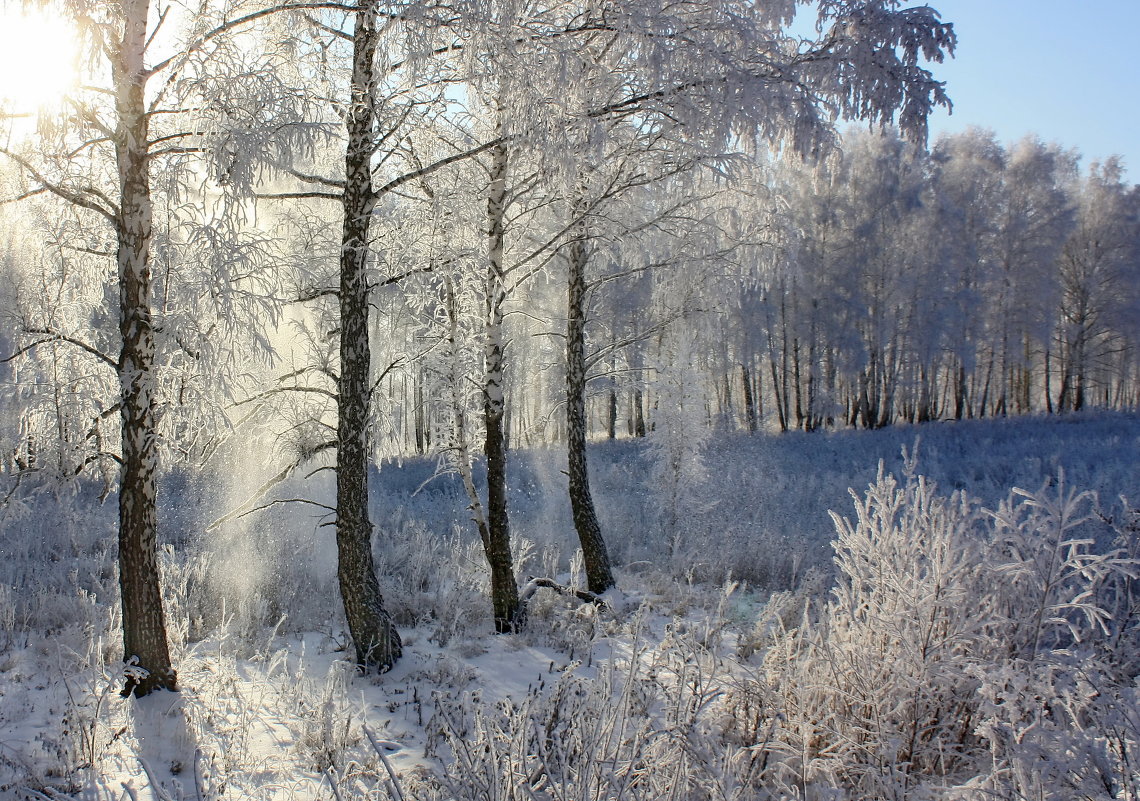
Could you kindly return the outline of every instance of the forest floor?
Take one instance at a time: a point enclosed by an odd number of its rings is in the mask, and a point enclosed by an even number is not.
[[[1052,481],[1099,494],[1101,510],[1125,514],[1120,498],[1140,499],[1140,419],[1132,414],[1075,418],[945,423],[880,431],[716,437],[701,456],[704,478],[686,511],[684,529],[666,536],[658,522],[652,446],[630,441],[596,443],[590,453],[595,495],[617,564],[619,587],[600,608],[542,590],[534,597],[525,628],[517,634],[493,636],[484,591],[486,576],[461,490],[450,476],[429,481],[436,465],[416,460],[382,467],[375,488],[378,571],[404,641],[404,656],[388,675],[360,677],[347,662],[346,640],[339,620],[329,530],[298,508],[268,507],[257,522],[207,528],[250,492],[221,476],[170,477],[168,519],[178,531],[162,549],[166,600],[181,690],[136,701],[121,699],[113,558],[113,503],[102,504],[85,488],[40,493],[21,508],[5,509],[0,594],[0,798],[154,799],[555,798],[585,792],[584,797],[641,798],[653,781],[633,768],[653,756],[666,768],[703,776],[690,797],[752,797],[700,761],[754,747],[759,733],[741,734],[756,711],[748,686],[761,680],[766,637],[827,595],[834,573],[830,510],[851,517],[851,489],[861,495],[879,471],[922,474],[947,494],[958,489],[993,509],[1017,486],[1033,491]],[[558,450],[514,451],[510,492],[521,579],[544,574],[572,586],[583,581],[562,485]],[[543,779],[517,775],[537,750],[575,773],[542,765]],[[675,752],[649,732],[671,732],[685,747]],[[636,774],[623,791],[613,777]],[[278,495],[290,498],[301,489],[283,485]]]

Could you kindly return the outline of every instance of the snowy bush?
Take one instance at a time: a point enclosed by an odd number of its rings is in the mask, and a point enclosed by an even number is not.
[[[929,482],[911,475],[903,485],[883,472],[856,506],[855,522],[835,517],[838,583],[820,610],[778,633],[764,659],[766,695],[779,724],[767,750],[779,764],[774,773],[786,788],[841,787],[861,798],[926,798],[960,788],[984,789],[1004,798],[1113,798],[1136,780],[1127,761],[1136,742],[1135,715],[1122,714],[1136,694],[1129,677],[1113,677],[1094,655],[1093,642],[1112,634],[1104,591],[1110,579],[1129,576],[1137,564],[1114,551],[1097,551],[1091,532],[1093,495],[1068,491],[1062,482],[1034,493],[1018,490],[996,512],[986,513],[962,494],[941,498]]]
[[[765,668],[784,722],[771,749],[780,754],[789,785],[824,784],[851,787],[864,796],[888,798],[911,791],[927,777],[950,777],[969,767],[970,757],[979,746],[967,714],[976,685],[963,668],[985,637],[986,611],[974,608],[981,587],[980,514],[962,496],[941,499],[927,482],[914,478],[904,487],[882,472],[863,500],[857,500],[855,523],[835,516],[837,535],[835,547],[840,579],[816,622],[805,616],[801,626],[783,631],[767,655]]]

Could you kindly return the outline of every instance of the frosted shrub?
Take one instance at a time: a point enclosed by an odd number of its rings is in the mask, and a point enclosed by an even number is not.
[[[478,540],[464,536],[457,526],[443,536],[418,521],[397,518],[387,525],[383,534],[377,537],[374,549],[376,566],[390,611],[399,626],[415,626],[428,623],[431,629],[431,639],[442,646],[470,631],[470,621],[484,616],[490,576]]]
[[[1048,799],[1133,797],[1135,766],[1127,762],[1137,745],[1134,686],[1113,676],[1102,656],[1113,629],[1105,593],[1131,573],[1136,563],[1117,552],[1098,552],[1091,526],[1094,497],[1066,490],[1062,481],[1035,494],[1017,490],[996,512],[985,513],[961,494],[941,498],[924,479],[911,477],[902,485],[881,473],[855,507],[855,521],[835,517],[837,585],[817,613],[779,631],[766,654],[763,695],[779,725],[765,750],[776,762],[771,778],[787,792],[808,795],[824,787],[839,788],[861,798],[975,797],[978,790],[1002,798]]]
[[[1140,744],[1140,721],[1134,677],[1119,668],[1136,658],[1120,651],[1131,646],[1125,633],[1136,624],[1127,618],[1137,563],[1134,550],[1099,551],[1093,526],[1096,496],[1067,489],[1062,476],[1056,485],[1032,494],[1018,489],[994,514],[995,534],[991,555],[995,577],[995,608],[1000,614],[1000,640],[990,654],[991,662],[973,668],[980,681],[976,728],[989,744],[991,762],[988,771],[968,786],[1015,799],[1135,799],[1140,797],[1140,776],[1134,755]]]
[[[800,627],[783,631],[764,662],[783,723],[771,749],[782,758],[782,774],[788,785],[804,787],[818,782],[852,788],[860,794],[886,798],[904,797],[927,777],[946,777],[965,769],[978,745],[967,710],[977,683],[964,670],[970,656],[978,650],[986,615],[976,607],[981,575],[979,512],[964,497],[940,498],[925,480],[912,479],[903,487],[880,471],[878,479],[856,505],[856,521],[835,517],[838,582],[816,623],[805,616]]]
[[[602,611],[597,605],[583,602],[577,598],[546,589],[537,591],[527,602],[527,617],[523,633],[529,642],[569,655],[570,660],[588,652],[591,646],[601,634],[613,625],[612,613]]]
[[[1113,663],[1117,672],[1124,678],[1140,676],[1140,573],[1129,571],[1117,571],[1107,580],[1103,590],[1104,606],[1110,613],[1111,633],[1105,640],[1103,649],[1107,659]],[[1122,559],[1133,565],[1140,565],[1140,512],[1129,507],[1126,503],[1117,518],[1107,517],[1102,518],[1112,527],[1115,535],[1113,541]]]
[[[974,798],[979,791],[996,797],[1040,801],[1066,801],[1077,798],[1093,801],[1140,798],[1140,768],[1134,759],[1140,741],[1140,698],[1134,686],[1121,686],[1104,674],[1096,660],[1062,654],[1054,654],[1028,661],[1014,659],[1000,665],[978,669],[980,706],[977,713],[978,729],[989,745],[990,760],[979,777],[965,785],[957,798]]]
[[[296,746],[304,766],[319,773],[341,768],[344,764],[347,750],[359,742],[361,736],[358,713],[347,704],[348,688],[348,674],[352,667],[343,663],[335,663],[330,668],[319,689],[310,687],[297,692],[295,713],[299,724]]]
[[[995,609],[1008,627],[1011,655],[1030,659],[1042,651],[1064,648],[1109,632],[1110,611],[1101,605],[1106,584],[1112,576],[1132,571],[1118,551],[1098,552],[1096,540],[1088,524],[1094,520],[1095,495],[1065,488],[1063,473],[1054,489],[1048,485],[1036,494],[1017,489],[993,514],[995,533],[990,559],[998,573],[999,585],[1005,588]]]

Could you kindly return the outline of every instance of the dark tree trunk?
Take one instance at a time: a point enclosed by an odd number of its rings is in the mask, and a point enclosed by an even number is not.
[[[967,379],[964,365],[960,363],[956,374],[955,407],[955,420],[963,420],[966,407]]]
[[[430,434],[427,422],[429,418],[428,411],[425,405],[424,382],[423,368],[417,367],[413,375],[413,402],[414,410],[413,417],[415,446],[417,454],[425,454],[430,446]]]
[[[376,203],[371,177],[371,161],[374,151],[375,110],[373,96],[374,56],[378,41],[375,0],[364,0],[358,13],[354,38],[351,102],[346,121],[348,141],[345,160],[344,220],[340,261],[340,373],[338,378],[337,473],[337,525],[338,577],[347,623],[354,644],[357,664],[364,671],[386,672],[394,665],[402,650],[399,636],[384,606],[372,556],[372,527],[368,510],[369,459],[368,426],[370,395],[369,289],[366,273],[370,219]]]
[[[778,364],[774,357],[770,359],[770,370],[773,381],[773,390],[779,427],[782,432],[788,431],[788,421],[782,387]]]
[[[516,631],[521,622],[522,612],[514,573],[511,549],[506,486],[506,467],[507,453],[504,428],[505,406],[503,304],[506,298],[505,247],[506,184],[508,165],[507,147],[500,145],[492,149],[491,181],[488,193],[488,269],[486,295],[486,321],[484,404],[485,432],[484,450],[487,473],[487,538],[484,544],[491,575],[491,588],[495,630],[500,633]]]
[[[801,383],[802,379],[801,372],[800,349],[798,338],[793,341],[792,352],[792,373],[794,385],[794,394],[796,423],[796,427],[807,430],[805,423],[805,418],[802,399]]]
[[[585,355],[586,279],[587,250],[584,242],[580,238],[570,245],[568,261],[567,366],[566,370],[569,497],[575,526],[582,549],[588,589],[595,594],[601,594],[615,585],[610,561],[590,491],[587,465],[585,396],[587,367]]]
[[[922,365],[919,369],[919,395],[914,415],[914,421],[920,423],[929,422],[932,418],[932,392],[926,366]]]
[[[750,371],[746,364],[741,366],[745,409],[748,429],[750,434],[754,434],[758,429],[757,411],[752,388],[752,381]]]
[[[122,465],[119,498],[119,558],[125,659],[148,672],[128,684],[122,693],[143,696],[158,688],[176,690],[176,677],[169,655],[156,554],[157,533],[156,482],[158,468],[154,363],[155,347],[150,305],[151,269],[149,260],[152,223],[148,152],[148,120],[145,104],[146,73],[143,67],[149,0],[132,0],[123,4],[124,33],[113,62],[117,124],[115,143],[120,183],[120,205],[117,223],[117,259],[119,278],[121,351],[118,363],[121,397]]]
[[[616,389],[611,387],[608,393],[607,400],[607,435],[608,439],[612,440],[616,439],[617,422],[618,412],[618,405]]]
[[[646,428],[644,408],[644,400],[643,391],[639,388],[634,390],[633,398],[634,414],[634,437],[643,438],[646,436]]]
[[[1044,358],[1044,391],[1047,413],[1051,415],[1054,411],[1053,400],[1051,394],[1052,390],[1051,383],[1051,350],[1046,348]]]

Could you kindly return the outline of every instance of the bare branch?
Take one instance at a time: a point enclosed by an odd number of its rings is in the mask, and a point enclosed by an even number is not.
[[[533,578],[520,590],[519,597],[520,602],[526,604],[539,588],[546,588],[551,589],[560,594],[574,597],[582,601],[604,607],[608,605],[603,597],[590,591],[573,588],[559,584],[550,578]]]
[[[609,344],[599,349],[585,359],[587,371],[592,370],[593,367],[613,353],[632,344],[644,341],[663,331],[670,325],[685,315],[681,311],[668,317],[645,330]]]
[[[381,383],[388,375],[392,370],[401,365],[404,361],[404,357],[399,357],[387,365],[380,374],[369,391],[369,396],[374,393]]]
[[[312,505],[330,512],[335,513],[336,511],[335,507],[329,506],[309,499],[301,498],[289,498],[285,499],[277,499],[258,506],[236,515],[237,519],[259,511],[262,511],[278,504],[295,503],[302,503]]]
[[[41,187],[21,194],[12,198],[0,199],[0,205],[2,205],[19,202],[26,199],[50,191],[45,187]]]
[[[241,400],[234,402],[233,406],[238,407],[253,402],[264,399],[283,392],[296,392],[301,393],[318,394],[337,400],[337,394],[329,390],[317,387],[291,386],[284,386],[271,389]]]
[[[343,189],[345,186],[345,180],[333,179],[318,175],[305,173],[288,166],[280,165],[275,165],[275,167],[305,183],[319,184],[333,188]]]
[[[324,24],[314,17],[308,14],[300,15],[315,28],[336,37],[346,41],[353,41],[353,35],[334,27]]]
[[[304,290],[293,302],[304,303],[324,297],[339,297],[339,288],[326,288],[312,287]]]
[[[343,201],[343,193],[336,193],[311,191],[309,192],[262,193],[255,193],[256,199],[273,200],[310,199],[320,199],[338,201]]]
[[[430,273],[435,269],[436,265],[428,265],[423,267],[410,269],[402,273],[391,276],[372,286],[372,288],[378,288],[387,286],[398,283],[414,275],[424,273]]]
[[[170,10],[170,6],[166,6],[160,13],[158,21],[144,45],[143,52],[147,51],[153,43],[164,23]]]

